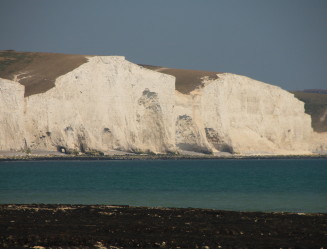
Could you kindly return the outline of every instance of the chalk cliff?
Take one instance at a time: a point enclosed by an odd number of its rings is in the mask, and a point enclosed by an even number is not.
[[[309,152],[309,143],[312,134],[311,121],[310,116],[304,113],[304,104],[289,93],[275,86],[267,84],[242,76],[227,73],[219,75],[218,79],[212,80],[203,80],[204,86],[201,88],[193,90],[188,96],[182,96],[177,94],[178,103],[186,103],[186,98],[191,104],[184,105],[176,104],[181,108],[176,108],[177,120],[191,120],[198,129],[202,139],[197,139],[197,147],[193,146],[192,150],[203,148],[209,151],[222,151],[246,154],[267,154],[271,153],[284,154],[301,154]],[[185,136],[183,136],[183,141],[186,142]],[[190,149],[192,143],[188,142]],[[188,129],[187,125],[182,128]],[[181,144],[183,148],[187,145]]]
[[[98,56],[89,58],[87,62],[68,73],[57,78],[54,87],[44,93],[35,94],[24,98],[24,87],[18,83],[2,79],[0,100],[1,106],[1,150],[20,149],[26,146],[32,149],[56,150],[60,146],[68,149],[81,151],[94,150],[106,151],[112,149],[127,151],[145,152],[149,151],[158,152],[164,152],[175,151],[174,138],[173,113],[175,85],[173,77],[146,69],[127,61],[122,57],[116,56],[104,57]]]
[[[24,100],[24,86],[12,81],[0,78],[0,150],[19,149],[24,147],[25,130],[24,123],[25,125],[24,109],[25,105]]]
[[[182,151],[210,153],[224,152],[246,154],[306,154],[314,152],[324,153],[327,148],[325,141],[320,134],[312,132],[311,118],[304,110],[304,104],[290,93],[278,87],[260,82],[246,77],[233,74],[173,69],[133,64],[120,56],[84,56],[54,57],[58,62],[65,61],[64,69],[53,68],[56,74],[48,72],[54,65],[49,68],[44,67],[47,56],[32,54],[27,62],[20,62],[19,70],[0,69],[0,150],[22,150],[26,149],[55,150],[62,147],[70,150],[83,151],[96,150],[106,152],[111,150],[164,153]],[[71,67],[68,73],[66,64]],[[38,83],[33,84],[36,78]]]

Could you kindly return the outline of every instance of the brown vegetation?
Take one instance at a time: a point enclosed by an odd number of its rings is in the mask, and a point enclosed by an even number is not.
[[[19,81],[18,82],[25,86],[25,97],[35,94],[42,93],[54,87],[54,82],[58,77],[67,73],[78,67],[88,61],[85,55],[72,55],[66,54],[46,53],[18,52],[11,50],[7,50],[5,51],[0,51],[0,78]]]
[[[176,77],[176,87],[175,85],[176,90],[184,94],[188,94],[192,91],[201,86],[203,82],[203,78],[205,78],[213,80],[218,78],[217,74],[220,74],[217,72],[213,72],[194,70],[178,69],[161,67],[157,66],[143,65],[139,65],[146,68],[152,70],[166,74]]]

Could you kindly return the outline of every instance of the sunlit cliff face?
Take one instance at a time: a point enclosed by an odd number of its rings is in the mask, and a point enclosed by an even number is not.
[[[185,70],[180,71],[176,70],[164,72],[160,67],[148,68],[131,63],[119,56],[90,56],[84,61],[68,72],[63,72],[55,78],[53,86],[46,90],[33,92],[33,82],[27,87],[34,93],[27,96],[24,87],[17,78],[0,80],[0,150],[20,150],[26,148],[48,150],[55,150],[62,147],[72,150],[80,151],[97,150],[102,151],[117,150],[141,153],[163,153],[183,151],[209,153],[224,152],[246,154],[306,154],[314,151],[324,143],[319,141],[319,146],[313,143],[313,134],[310,115],[305,114],[303,104],[291,94],[277,87],[235,74],[213,73],[193,71],[194,78]],[[39,79],[38,86],[43,83]],[[192,82],[187,87],[188,81]]]

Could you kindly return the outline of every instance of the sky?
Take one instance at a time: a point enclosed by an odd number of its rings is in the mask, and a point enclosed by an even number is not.
[[[13,49],[19,51],[48,52],[95,55],[121,55],[131,62],[177,68],[236,73],[279,86],[286,90],[327,89],[327,0],[114,0],[0,0],[0,50]]]

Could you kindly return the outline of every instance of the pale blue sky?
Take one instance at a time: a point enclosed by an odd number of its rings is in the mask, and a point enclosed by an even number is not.
[[[179,68],[235,73],[244,75],[291,90],[314,88],[327,89],[327,0],[155,0],[0,0],[0,50],[11,49],[22,51],[35,51],[86,54],[111,55],[123,55],[131,62]]]

